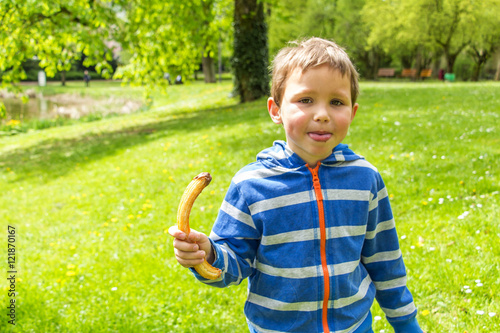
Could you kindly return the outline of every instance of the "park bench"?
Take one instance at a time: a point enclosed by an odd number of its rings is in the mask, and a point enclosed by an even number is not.
[[[421,69],[420,76],[422,78],[426,78],[431,77],[432,73],[432,69],[423,69],[422,71]]]
[[[378,71],[377,76],[380,77],[394,77],[395,75],[395,69],[391,68],[380,68]]]
[[[418,70],[414,69],[406,68],[407,69],[403,69],[401,75],[403,77],[409,77],[413,78],[416,77],[417,71]]]

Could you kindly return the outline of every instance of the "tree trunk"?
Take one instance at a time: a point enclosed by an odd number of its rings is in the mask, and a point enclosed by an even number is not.
[[[269,95],[268,58],[267,24],[266,25],[263,7],[264,1],[256,0],[235,0],[234,17],[234,52],[232,62],[234,74],[234,80],[235,92],[240,98],[241,103],[255,100],[261,97]]]
[[[62,86],[65,86],[66,84],[66,76],[65,78],[66,71],[62,71],[60,72],[61,74],[61,80]]]
[[[456,60],[458,54],[446,54],[447,68],[447,73],[453,73],[454,68],[454,64]]]
[[[500,59],[499,57],[498,62],[497,68],[494,80],[497,81],[499,81],[500,79]]]
[[[205,83],[215,83],[216,81],[214,66],[214,60],[209,54],[205,57],[204,55],[202,58],[202,66],[204,77],[204,79]]]

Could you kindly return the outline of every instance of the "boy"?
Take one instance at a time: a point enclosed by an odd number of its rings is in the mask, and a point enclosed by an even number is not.
[[[272,121],[285,127],[286,142],[276,141],[272,147],[259,153],[256,162],[246,166],[236,174],[231,183],[210,236],[194,231],[187,237],[175,227],[171,228],[177,261],[186,268],[201,263],[206,254],[207,261],[223,271],[219,280],[209,281],[192,272],[201,281],[219,288],[238,283],[249,276],[248,296],[245,311],[250,332],[372,332],[371,306],[375,296],[396,332],[422,332],[416,320],[416,310],[411,294],[406,286],[406,275],[386,188],[376,168],[341,143],[357,111],[358,75],[346,53],[333,42],[312,38],[280,51],[273,63],[272,95],[267,104]]]

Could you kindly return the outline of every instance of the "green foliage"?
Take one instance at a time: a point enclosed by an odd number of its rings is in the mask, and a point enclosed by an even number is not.
[[[231,35],[228,30],[232,9],[230,0],[201,0],[185,2],[177,1],[96,1],[77,0],[69,3],[62,3],[46,0],[39,1],[0,1],[0,65],[0,77],[4,84],[15,83],[27,77],[21,65],[25,60],[37,57],[39,64],[45,71],[48,77],[53,77],[60,71],[70,72],[72,61],[84,54],[83,67],[95,66],[96,71],[104,78],[112,78],[113,47],[109,41],[119,45],[126,63],[121,64],[114,76],[134,85],[147,86],[146,96],[150,96],[153,90],[164,91],[166,86],[163,74],[170,71],[172,78],[181,73],[185,78],[197,68],[202,52],[213,53],[219,35],[230,43]]]
[[[109,69],[107,50],[105,43],[110,33],[105,27],[114,23],[114,12],[110,2],[91,2],[79,0],[64,4],[52,1],[43,0],[41,1],[0,1],[0,66],[1,79],[4,83],[17,82],[24,79],[26,75],[21,65],[27,59],[37,57],[40,61],[40,66],[45,69],[48,76],[52,77],[59,71],[68,71],[71,67],[71,60],[77,58],[82,52],[87,55],[88,63],[96,64],[99,71],[105,74]]]
[[[0,102],[0,119],[2,119],[6,117],[6,110],[5,106],[3,102]]]
[[[268,56],[267,27],[263,9],[264,5],[262,1],[254,0],[235,0],[234,33],[234,55],[232,61],[234,76],[235,93],[239,96],[241,102],[245,102],[252,101],[269,94]]]
[[[448,68],[454,67],[454,63],[467,48],[477,63],[482,59],[490,59],[491,55],[500,45],[500,32],[497,30],[500,4],[499,0],[474,1],[462,0],[398,0],[392,1],[370,0],[317,0],[297,1],[273,0],[269,23],[269,41],[271,54],[275,54],[288,41],[313,36],[319,36],[334,40],[346,49],[364,78],[375,78],[378,67],[413,68],[417,69],[434,67],[439,69],[442,56],[446,59]],[[469,79],[472,72],[468,72],[464,79]]]
[[[371,47],[378,45],[382,46],[385,52],[392,54],[397,57],[409,57],[414,59],[418,57],[428,57],[437,59],[443,54],[447,60],[447,72],[453,72],[455,61],[465,48],[470,45],[478,43],[482,45],[487,37],[479,31],[488,31],[488,34],[496,36],[495,48],[500,46],[500,32],[497,30],[500,4],[498,0],[477,1],[459,0],[443,0],[435,1],[431,0],[393,1],[366,0],[366,4],[363,10],[363,20],[370,29],[368,44]],[[423,64],[417,64],[418,68]]]

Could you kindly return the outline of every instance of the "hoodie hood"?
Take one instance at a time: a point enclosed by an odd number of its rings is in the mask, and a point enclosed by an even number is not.
[[[257,156],[257,161],[270,168],[281,167],[292,169],[304,166],[306,163],[303,159],[293,152],[285,141],[279,140],[273,142],[273,146],[262,151]],[[341,162],[359,160],[365,158],[356,154],[345,144],[339,144],[334,149],[331,155],[321,161],[321,164],[326,165],[332,165]]]

